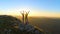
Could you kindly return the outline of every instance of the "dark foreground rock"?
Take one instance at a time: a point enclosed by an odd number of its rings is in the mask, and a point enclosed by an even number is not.
[[[43,32],[31,25],[27,24],[26,25],[22,24],[20,20],[14,17],[5,15],[0,15],[0,34],[45,34]],[[16,28],[16,26],[17,26],[17,27]]]

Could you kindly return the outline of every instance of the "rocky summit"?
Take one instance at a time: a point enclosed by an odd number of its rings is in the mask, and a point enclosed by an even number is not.
[[[29,24],[23,24],[20,20],[15,17],[4,15],[0,15],[0,34],[45,34],[43,32],[33,26]]]

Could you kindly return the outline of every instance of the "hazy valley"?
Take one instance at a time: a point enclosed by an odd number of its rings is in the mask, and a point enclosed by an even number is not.
[[[48,34],[60,34],[60,18],[53,18],[41,17],[29,17],[29,23],[34,26],[38,26],[36,27],[43,29],[45,33],[46,32]],[[20,18],[21,20],[21,17],[17,17]]]

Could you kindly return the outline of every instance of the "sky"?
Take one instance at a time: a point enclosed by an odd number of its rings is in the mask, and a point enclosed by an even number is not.
[[[60,17],[60,0],[0,0],[0,15],[20,15],[20,11],[24,11],[22,10],[26,11],[30,11],[29,16],[36,16],[41,17],[39,16],[50,17]]]

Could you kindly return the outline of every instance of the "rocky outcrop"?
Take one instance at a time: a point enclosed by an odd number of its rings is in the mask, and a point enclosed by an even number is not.
[[[0,34],[45,34],[43,32],[33,26],[29,24],[25,24],[21,23],[22,22],[18,19],[14,17],[5,15],[0,15]],[[15,27],[16,25],[17,27],[18,28]]]
[[[19,30],[23,32],[25,34],[46,34],[44,32],[37,28],[29,24],[22,24],[22,27],[21,24]]]

